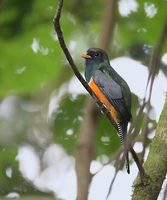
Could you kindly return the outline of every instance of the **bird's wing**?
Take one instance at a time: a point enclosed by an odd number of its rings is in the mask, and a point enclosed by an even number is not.
[[[99,88],[101,90],[108,100],[114,107],[118,112],[119,113],[122,120],[126,120],[129,121],[129,115],[130,115],[127,108],[123,97],[121,88],[119,84],[115,82],[112,78],[106,75],[106,74],[99,70],[96,70],[96,71],[93,77],[94,81]]]

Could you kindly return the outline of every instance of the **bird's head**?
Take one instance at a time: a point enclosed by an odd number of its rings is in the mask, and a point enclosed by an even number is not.
[[[96,65],[109,64],[109,60],[107,55],[105,51],[99,48],[89,48],[86,53],[82,54],[82,56],[85,60],[86,58],[86,66],[87,64]]]
[[[107,55],[105,51],[99,48],[89,48],[86,53],[85,53],[81,55],[85,60],[86,67],[85,70],[85,75],[87,82],[89,82],[95,71],[99,69],[103,66],[105,65],[109,65],[109,60]]]

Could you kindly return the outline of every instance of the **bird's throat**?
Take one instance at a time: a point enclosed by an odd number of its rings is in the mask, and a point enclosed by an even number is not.
[[[97,70],[101,67],[99,65],[92,63],[86,63],[85,76],[87,82],[89,83],[91,79],[91,76],[92,78],[94,74],[96,70]]]

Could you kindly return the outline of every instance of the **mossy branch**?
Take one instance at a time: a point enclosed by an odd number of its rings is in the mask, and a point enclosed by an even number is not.
[[[142,185],[138,176],[136,180],[135,179],[134,185],[134,189],[132,197],[132,200],[142,200],[140,199],[149,200],[156,200],[159,194],[164,180],[167,173],[167,125],[166,121],[167,117],[167,99],[166,97],[166,101],[157,126],[156,133],[151,145],[150,146],[150,151],[147,159],[144,165],[144,168],[147,175],[144,180],[144,181]]]

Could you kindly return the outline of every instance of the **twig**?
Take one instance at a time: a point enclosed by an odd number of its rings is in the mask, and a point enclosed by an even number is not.
[[[148,133],[148,128],[147,126],[149,118],[149,113],[151,109],[151,99],[153,86],[155,78],[155,76],[159,69],[160,56],[161,56],[162,49],[166,39],[167,35],[167,19],[166,17],[164,25],[161,32],[160,36],[156,45],[152,53],[149,64],[149,74],[146,87],[145,94],[146,95],[149,83],[150,83],[149,92],[149,94],[147,104],[146,106],[147,112],[144,119],[144,124],[142,133],[143,137],[143,150],[141,154],[142,154],[142,162],[144,162],[144,158],[146,145]]]
[[[142,105],[138,105],[137,107],[139,107],[138,112],[137,110],[135,117],[134,115],[133,120],[131,124],[130,125],[127,135],[132,135],[130,139],[132,140],[133,139],[134,141],[133,137],[134,139],[134,136],[138,135],[138,131],[137,133],[136,130],[135,131],[137,124],[138,124],[144,109],[146,105],[145,99],[143,99]]]
[[[136,163],[139,170],[140,178],[141,178],[141,182],[143,183],[143,179],[145,176],[146,175],[143,167],[136,153],[132,147],[131,145],[130,147],[130,151],[135,161],[135,163]]]
[[[157,72],[159,68],[158,66],[160,59],[160,57],[163,45],[164,45],[167,35],[167,18],[165,19],[165,23],[163,27],[158,41],[157,44],[154,49],[150,60],[149,67],[149,76],[147,82],[146,91],[149,84],[150,81],[149,97],[149,101],[151,98],[152,90],[155,77],[156,73]]]
[[[82,84],[84,87],[92,97],[95,101],[99,107],[107,117],[109,120],[114,126],[118,131],[116,124],[111,117],[110,113],[99,100],[97,96],[93,93],[92,89],[90,88],[88,84],[82,76],[76,66],[72,58],[70,53],[69,52],[64,40],[63,34],[61,29],[60,22],[61,13],[63,5],[63,0],[59,0],[58,3],[58,8],[53,20],[54,27],[57,34],[58,39],[61,47],[74,73],[79,80]]]
[[[117,176],[118,172],[118,170],[116,168],[114,175],[114,176],[110,184],[110,186],[108,190],[108,193],[106,197],[106,200],[108,199],[111,193],[113,185]]]

